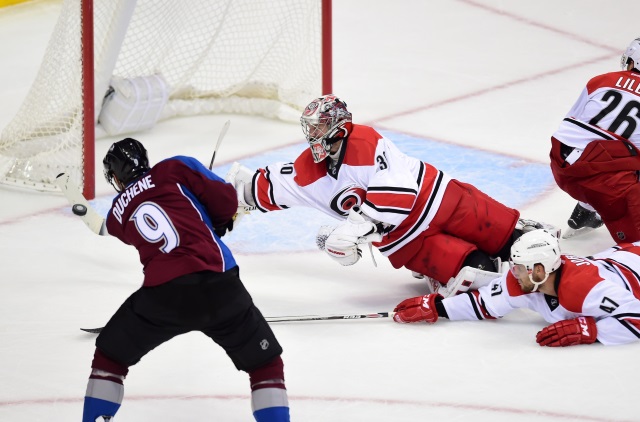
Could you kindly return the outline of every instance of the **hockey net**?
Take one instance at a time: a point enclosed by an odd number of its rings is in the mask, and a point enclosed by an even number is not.
[[[100,126],[111,116],[100,116],[115,85],[121,85],[120,96],[139,95],[133,102],[140,103],[129,111],[148,123],[179,116],[213,113],[254,114],[286,120],[297,119],[306,104],[329,88],[330,62],[330,0],[65,0],[35,81],[17,114],[0,133],[0,182],[43,190],[56,190],[53,181],[60,172],[70,173],[89,198],[93,197],[95,170],[92,144],[96,133],[104,133]],[[87,37],[93,30],[93,60],[86,53]],[[121,129],[135,132],[136,124]]]

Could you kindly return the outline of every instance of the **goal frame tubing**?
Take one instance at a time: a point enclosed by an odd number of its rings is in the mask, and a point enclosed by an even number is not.
[[[95,127],[94,40],[93,14],[94,6],[93,0],[81,0],[81,22],[82,74],[82,116],[83,138],[82,142],[83,164],[82,174],[83,178],[83,195],[88,199],[95,199]],[[323,95],[332,93],[332,0],[321,0],[321,31],[322,93]]]

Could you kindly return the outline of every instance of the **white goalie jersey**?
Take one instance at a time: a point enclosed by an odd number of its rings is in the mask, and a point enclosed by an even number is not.
[[[354,124],[352,132],[341,150],[337,165],[329,170],[327,161],[315,163],[308,148],[292,163],[278,163],[257,171],[252,182],[252,195],[258,209],[264,212],[279,210],[295,206],[303,206],[315,208],[335,218],[344,220],[353,206],[358,205],[366,215],[388,226],[387,233],[381,242],[374,243],[384,255],[390,255],[428,228],[440,205],[450,177],[429,164],[405,155],[390,141],[369,127]]]
[[[619,245],[591,259],[569,255],[562,255],[562,265],[558,271],[555,286],[558,297],[550,296],[539,292],[523,293],[515,277],[509,272],[494,280],[490,284],[475,291],[442,300],[450,320],[478,320],[499,318],[518,308],[527,308],[538,312],[549,323],[585,316],[590,316],[595,318],[598,331],[597,340],[606,345],[624,344],[640,339],[640,242],[633,244]]]

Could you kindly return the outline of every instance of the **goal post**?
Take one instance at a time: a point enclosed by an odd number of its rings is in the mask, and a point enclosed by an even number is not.
[[[296,120],[307,103],[315,97],[332,91],[331,32],[331,0],[64,0],[59,18],[52,34],[35,81],[16,115],[0,133],[0,182],[41,190],[57,190],[55,179],[60,172],[70,174],[89,200],[95,196],[95,139],[105,136],[116,136],[148,130],[157,122],[177,116],[224,113],[260,115],[274,119]]]

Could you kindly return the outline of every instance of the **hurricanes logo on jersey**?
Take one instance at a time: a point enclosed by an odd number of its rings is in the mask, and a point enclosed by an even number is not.
[[[333,211],[342,216],[347,216],[350,209],[354,206],[359,206],[363,203],[366,196],[366,191],[364,188],[354,185],[350,185],[338,192],[331,200],[330,207]]]

